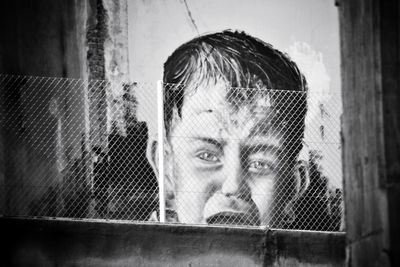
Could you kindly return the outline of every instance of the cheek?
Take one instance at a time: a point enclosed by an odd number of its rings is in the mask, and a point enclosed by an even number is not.
[[[262,220],[269,215],[270,209],[272,205],[274,196],[274,177],[265,177],[267,178],[258,179],[250,183],[250,188],[252,192],[252,198],[254,202],[258,208],[260,213],[260,216]]]
[[[174,157],[173,173],[175,197],[175,204],[176,204],[179,221],[183,223],[203,223],[203,212],[205,204],[209,198],[213,187],[212,179],[210,179],[209,174],[198,170],[193,164],[193,159],[182,154]]]
[[[208,175],[204,172],[198,169],[193,163],[194,159],[190,158],[190,155],[186,155],[182,153],[181,154],[173,156],[173,178],[175,182],[177,191],[185,191],[194,193],[197,192],[204,192],[208,186],[210,182]]]

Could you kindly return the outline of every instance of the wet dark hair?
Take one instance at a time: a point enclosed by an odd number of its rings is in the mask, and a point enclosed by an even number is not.
[[[227,100],[236,106],[252,103],[261,97],[269,95],[273,103],[274,110],[278,110],[280,115],[277,120],[284,122],[286,146],[290,146],[292,156],[296,157],[301,149],[304,130],[304,120],[307,108],[307,85],[305,79],[294,62],[286,55],[268,44],[243,32],[226,30],[221,32],[205,35],[195,38],[176,49],[164,64],[164,73],[163,78],[165,103],[164,107],[166,134],[170,134],[174,112],[180,116],[185,94],[189,88],[194,89],[199,85],[205,82],[216,82],[221,79],[227,83],[228,93]]]

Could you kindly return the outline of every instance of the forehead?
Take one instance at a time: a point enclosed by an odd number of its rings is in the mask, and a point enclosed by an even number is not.
[[[241,98],[240,90],[255,90],[253,89],[237,89],[233,95],[226,82],[220,80],[213,83],[204,83],[194,88],[189,87],[183,99],[182,114],[181,119],[176,122],[176,130],[181,130],[180,134],[189,135],[196,135],[202,133],[207,133],[207,135],[215,135],[221,137],[225,134],[235,138],[247,138],[251,136],[256,136],[277,135],[277,131],[272,126],[273,118],[275,113],[271,107],[268,95],[256,92],[251,100],[246,102]]]

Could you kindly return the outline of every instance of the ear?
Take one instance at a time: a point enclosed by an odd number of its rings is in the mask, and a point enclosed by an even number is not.
[[[147,147],[146,154],[146,156],[153,170],[158,177],[159,170],[158,172],[158,160],[157,145],[157,141],[155,140],[149,140]]]
[[[296,194],[293,199],[294,201],[301,197],[307,189],[310,183],[309,172],[308,170],[309,168],[307,161],[303,160],[299,160],[296,165],[294,174],[296,182]]]
[[[164,186],[166,194],[166,202],[167,208],[173,208],[174,191],[173,172],[173,160],[171,147],[168,141],[164,141]],[[159,159],[158,154],[159,156],[158,150],[159,148],[157,140],[149,140],[146,154],[149,161],[157,177],[159,178]]]
[[[294,171],[295,187],[295,193],[290,200],[285,206],[284,211],[284,217],[285,215],[284,224],[288,225],[292,224],[296,218],[296,213],[295,209],[296,201],[304,194],[308,187],[310,182],[308,169],[308,165],[307,161],[303,160],[299,160],[296,164]]]

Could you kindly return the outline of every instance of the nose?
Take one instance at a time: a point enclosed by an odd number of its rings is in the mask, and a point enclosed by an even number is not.
[[[226,166],[224,172],[224,178],[221,189],[222,193],[226,195],[227,196],[233,196],[237,195],[240,191],[241,184],[242,184],[240,175],[241,171],[239,167],[238,166],[234,166],[230,165],[232,166]]]
[[[223,172],[223,179],[221,187],[221,193],[228,197],[235,196],[242,199],[247,200],[251,199],[250,189],[246,181],[246,177],[244,177],[245,174],[243,170],[240,158],[237,153],[237,156],[235,157],[232,156],[227,158],[224,164],[222,172]]]

